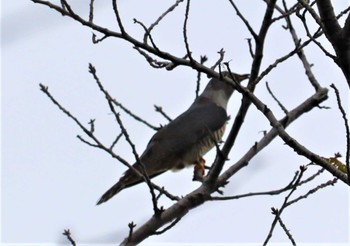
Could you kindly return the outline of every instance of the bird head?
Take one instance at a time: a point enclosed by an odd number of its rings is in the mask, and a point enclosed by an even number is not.
[[[233,85],[222,80],[218,78],[212,78],[207,85],[200,97],[208,99],[212,101],[218,105],[226,109],[227,103],[232,94],[234,90],[234,86]],[[228,71],[224,71],[221,76],[231,79],[235,80],[235,82],[239,83],[244,80],[248,78],[249,78],[249,74],[245,74],[239,75],[241,74],[231,73],[231,75]]]

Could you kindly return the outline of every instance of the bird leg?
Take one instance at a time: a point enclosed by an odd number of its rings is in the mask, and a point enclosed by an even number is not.
[[[204,158],[202,157],[200,157],[195,163],[193,177],[193,181],[202,181],[205,174],[205,164],[206,162]]]

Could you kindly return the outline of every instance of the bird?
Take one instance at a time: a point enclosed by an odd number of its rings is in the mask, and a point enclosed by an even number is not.
[[[139,158],[139,162],[133,163],[133,168],[129,168],[119,180],[116,184],[106,191],[98,201],[97,205],[106,202],[122,190],[143,182],[144,178],[133,169],[137,170],[142,174],[144,170],[150,179],[163,173],[169,170],[176,171],[195,164],[194,171],[194,180],[200,180],[204,175],[205,161],[203,156],[218,143],[220,142],[225,130],[228,118],[227,111],[227,105],[235,87],[231,84],[222,80],[223,76],[234,80],[238,83],[250,77],[249,74],[239,74],[223,71],[219,78],[212,78],[203,91],[186,111],[156,132],[150,140],[144,152]]]

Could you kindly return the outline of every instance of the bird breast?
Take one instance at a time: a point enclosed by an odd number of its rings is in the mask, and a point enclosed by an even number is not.
[[[208,134],[194,145],[189,151],[185,157],[184,160],[185,165],[188,166],[193,164],[199,160],[209,151],[217,144],[219,144],[225,131],[226,125],[225,123],[221,128],[214,132],[208,132]]]

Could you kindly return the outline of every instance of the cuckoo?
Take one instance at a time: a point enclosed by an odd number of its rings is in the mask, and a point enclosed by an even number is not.
[[[226,110],[228,101],[234,90],[233,85],[216,78],[212,78],[207,85],[203,92],[195,100],[189,108],[175,119],[155,133],[149,142],[145,150],[139,159],[141,163],[136,162],[133,166],[139,173],[132,169],[128,169],[115,185],[105,192],[97,203],[100,204],[107,201],[123,189],[130,187],[145,180],[140,173],[146,172],[148,177],[152,178],[169,170],[178,170],[191,165],[195,165],[194,172],[194,179],[200,179],[204,174],[204,167],[205,161],[203,157],[208,151],[214,147],[216,143],[220,142],[225,130],[226,123],[228,118]],[[237,83],[248,78],[248,74],[241,75],[233,73],[223,72],[222,74],[229,78],[233,78]]]

